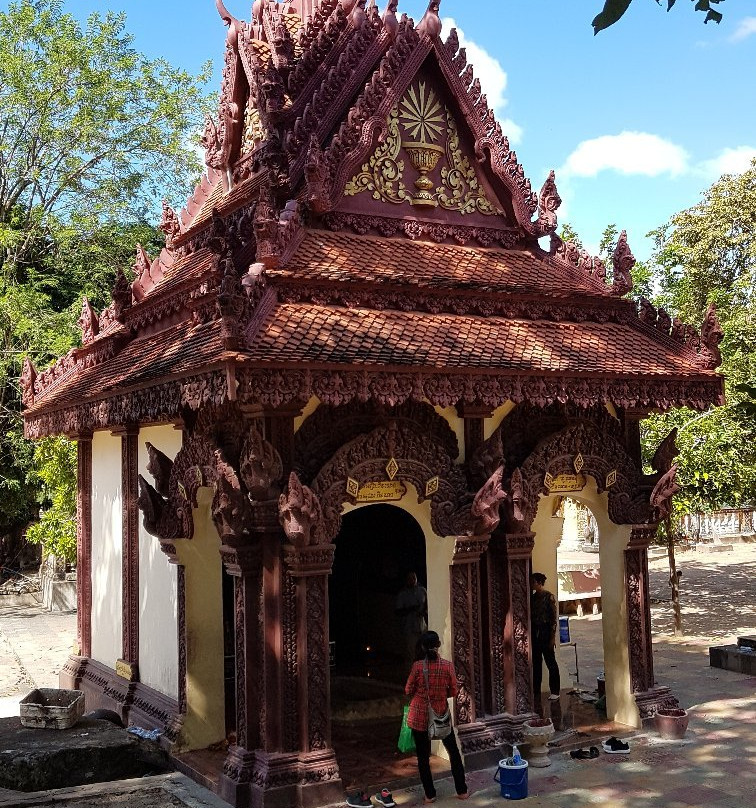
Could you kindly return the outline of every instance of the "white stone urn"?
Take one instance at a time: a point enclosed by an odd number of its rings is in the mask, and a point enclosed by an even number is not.
[[[522,731],[523,741],[528,747],[526,758],[530,767],[547,767],[552,764],[549,758],[547,744],[555,734],[554,726],[550,719],[533,719],[524,723]]]

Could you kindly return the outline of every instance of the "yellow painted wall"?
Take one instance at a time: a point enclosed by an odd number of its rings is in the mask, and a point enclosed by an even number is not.
[[[627,610],[624,575],[625,571],[624,552],[630,537],[630,526],[616,526],[608,517],[608,492],[598,494],[595,480],[589,476],[584,491],[569,493],[572,498],[590,508],[596,520],[599,534],[599,560],[601,572],[603,645],[607,703],[607,715],[610,720],[636,727],[640,726],[639,712],[632,693],[630,676],[627,623]],[[564,520],[551,518],[554,496],[541,498],[534,526],[536,534],[533,556],[533,570],[547,574],[546,588],[557,594],[556,570],[558,535],[555,540],[555,526]],[[570,649],[564,649],[560,663],[563,686],[566,681],[565,674]]]
[[[219,551],[220,539],[210,516],[211,490],[204,488],[199,491],[198,502],[199,506],[194,512],[194,537],[190,540],[176,542],[179,562],[185,566],[187,648],[187,714],[180,741],[181,749],[194,749],[203,748],[225,738],[225,718],[222,614],[222,564]]]

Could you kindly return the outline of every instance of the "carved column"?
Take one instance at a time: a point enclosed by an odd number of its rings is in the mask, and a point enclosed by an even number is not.
[[[504,655],[509,663],[505,669],[505,682],[504,686],[507,712],[511,714],[530,714],[533,709],[533,696],[530,630],[530,589],[529,582],[531,557],[534,544],[535,533],[506,534],[508,567],[506,585],[506,616],[504,628]]]
[[[119,662],[119,674],[132,681],[138,681],[139,631],[139,557],[138,458],[138,439],[139,427],[127,427],[121,434],[122,480],[122,658]]]
[[[257,778],[258,750],[268,749],[267,729],[271,719],[276,723],[276,693],[268,693],[269,668],[275,664],[276,645],[266,649],[265,544],[271,540],[272,532],[274,543],[280,531],[277,520],[277,509],[275,501],[251,504],[254,517],[247,536],[227,535],[221,549],[221,556],[227,572],[234,577],[234,608],[236,725],[237,743],[230,748],[225,761],[220,786],[220,795],[233,805],[249,805],[250,789]],[[274,623],[272,631],[279,627]]]
[[[91,616],[92,594],[91,563],[92,517],[92,433],[84,433],[76,436],[77,446],[77,634],[78,654],[83,657],[89,657],[91,653]]]
[[[481,536],[464,536],[456,539],[451,569],[451,608],[454,662],[459,688],[456,704],[456,725],[473,724],[484,713],[482,696],[484,685],[484,672],[482,656],[480,557],[487,550],[489,535]]]
[[[630,540],[625,551],[625,583],[627,607],[629,658],[631,686],[642,720],[651,718],[659,706],[678,706],[678,702],[668,687],[656,687],[654,678],[652,636],[648,571],[648,547],[656,532],[656,524],[632,525]]]
[[[334,544],[317,544],[304,547],[286,546],[284,550],[287,574],[294,589],[296,620],[296,646],[297,672],[296,689],[297,741],[302,766],[300,782],[306,785],[339,781],[338,767],[331,745],[331,729],[328,608],[328,577],[332,569],[335,548]],[[287,649],[288,657],[293,649]]]

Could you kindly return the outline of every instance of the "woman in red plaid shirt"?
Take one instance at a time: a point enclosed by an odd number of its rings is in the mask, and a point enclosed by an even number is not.
[[[429,715],[428,710],[429,697],[434,711],[440,715],[448,709],[448,698],[457,696],[457,681],[452,663],[439,657],[437,649],[441,646],[439,636],[435,631],[427,631],[420,637],[420,645],[425,655],[423,659],[414,662],[404,691],[411,699],[407,722],[412,731],[415,744],[420,777],[425,793],[425,804],[436,801],[436,792],[430,768],[431,743],[428,732]],[[448,752],[456,791],[458,799],[465,800],[469,797],[464,768],[454,731],[441,741]],[[424,661],[428,670],[428,687],[425,680]]]

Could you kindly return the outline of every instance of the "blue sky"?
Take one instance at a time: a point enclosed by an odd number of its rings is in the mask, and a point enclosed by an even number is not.
[[[441,16],[461,30],[463,44],[535,190],[539,190],[550,169],[554,169],[563,203],[559,221],[569,221],[590,250],[596,251],[604,227],[612,222],[627,230],[630,244],[639,260],[648,257],[652,245],[645,233],[665,223],[671,215],[698,202],[701,192],[722,174],[746,170],[750,156],[756,154],[756,4],[753,0],[727,0],[718,7],[725,13],[721,25],[705,24],[690,0],[680,0],[669,14],[653,0],[635,0],[620,23],[594,37],[590,23],[604,0],[441,0]],[[151,58],[160,56],[195,73],[210,58],[217,68],[214,89],[218,88],[225,33],[213,0],[64,0],[65,9],[83,19],[93,10],[124,10],[137,48]],[[427,7],[427,0],[400,0],[399,10],[419,20]],[[251,1],[225,0],[228,10],[239,18],[249,20]]]

